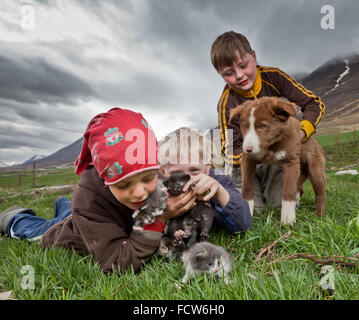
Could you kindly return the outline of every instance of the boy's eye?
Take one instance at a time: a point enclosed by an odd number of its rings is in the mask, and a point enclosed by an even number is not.
[[[246,64],[243,64],[239,67],[243,69],[247,67],[248,63],[244,63]]]
[[[230,76],[234,73],[231,71],[227,71],[223,73],[223,76]]]
[[[130,185],[127,183],[123,185],[117,185],[117,188],[120,189],[124,189],[128,187]]]
[[[147,183],[153,181],[153,180],[155,177],[155,175],[149,177],[147,177],[143,179],[144,180],[142,181]]]

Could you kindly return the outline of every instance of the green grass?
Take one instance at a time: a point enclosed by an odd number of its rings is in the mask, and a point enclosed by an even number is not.
[[[181,289],[174,284],[184,276],[184,268],[179,262],[169,261],[156,255],[143,268],[139,274],[135,274],[130,270],[123,273],[104,274],[90,256],[80,256],[74,252],[56,248],[43,250],[40,244],[0,237],[0,292],[12,290],[16,299],[120,299],[125,300],[140,299],[205,299],[232,299],[236,300],[249,299],[257,300],[268,299],[359,299],[359,267],[340,267],[333,265],[334,269],[335,292],[332,296],[320,289],[320,281],[323,277],[320,266],[307,259],[285,260],[269,265],[270,262],[293,253],[309,253],[321,256],[335,255],[349,257],[359,257],[359,228],[349,222],[359,215],[359,176],[344,175],[340,176],[335,175],[334,170],[327,170],[327,214],[325,218],[317,218],[315,213],[314,193],[310,184],[306,182],[300,208],[297,213],[297,224],[291,228],[280,224],[280,211],[268,208],[263,212],[254,214],[252,230],[242,234],[230,235],[215,227],[211,232],[210,241],[226,248],[233,255],[235,267],[231,277],[232,281],[228,286],[220,280],[205,276],[195,278]],[[44,195],[33,197],[23,196],[5,200],[0,203],[0,212],[13,204],[31,207],[42,217],[52,218],[52,199],[58,195]],[[344,167],[350,163],[352,153],[359,155],[358,148],[351,144],[325,146],[326,152],[333,155],[328,162],[328,168],[333,166]],[[35,289],[22,289],[21,280],[27,275],[20,272],[25,265],[33,266],[35,274]],[[268,256],[264,256],[258,262],[254,261],[260,250],[271,242],[277,239],[290,229],[291,235],[279,243]],[[59,175],[49,173],[46,183],[51,184]],[[348,153],[343,153],[343,150],[352,150]],[[73,180],[65,175],[63,179]],[[357,164],[353,169],[359,169]]]
[[[74,168],[69,168],[67,169],[60,169],[36,170],[34,179],[35,185],[33,186],[33,171],[15,172],[0,172],[0,192],[6,192],[10,191],[25,192],[31,190],[33,187],[38,188],[46,186],[50,186],[70,184],[76,184],[80,178],[74,174]]]
[[[335,144],[336,144],[337,141],[339,144],[346,144],[353,141],[354,140],[358,141],[359,139],[359,129],[358,131],[354,131],[338,134],[334,134],[323,136],[317,136],[315,137],[318,142],[324,147]]]

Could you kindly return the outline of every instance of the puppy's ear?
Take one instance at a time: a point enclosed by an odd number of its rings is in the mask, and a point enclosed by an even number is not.
[[[243,105],[238,105],[238,106],[230,110],[230,117],[229,122],[230,124],[234,124],[239,121],[241,114],[243,111]]]
[[[276,103],[272,105],[272,109],[275,117],[282,121],[287,121],[290,116],[296,117],[297,113],[297,108],[295,103],[288,102],[281,99],[276,99]]]

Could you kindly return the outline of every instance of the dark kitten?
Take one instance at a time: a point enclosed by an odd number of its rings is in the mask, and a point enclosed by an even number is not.
[[[189,248],[199,241],[203,241],[208,239],[211,226],[212,226],[215,215],[213,208],[207,203],[203,201],[198,201],[198,205],[191,210],[177,218],[171,219],[167,222],[167,227],[165,231],[164,236],[161,241],[159,252],[162,255],[172,256],[176,258],[179,258],[185,248]],[[182,193],[185,185],[190,179],[190,175],[182,173],[175,173],[168,178],[168,179],[164,181],[164,184],[171,195],[178,195]],[[196,184],[191,184],[190,189],[194,188]]]
[[[168,192],[172,195],[176,196],[181,194],[182,192],[183,194],[183,188],[185,185],[190,179],[190,175],[178,172],[176,172],[166,179],[165,179],[163,183],[165,187],[167,187]],[[192,184],[189,189],[192,190],[195,186],[195,184]]]

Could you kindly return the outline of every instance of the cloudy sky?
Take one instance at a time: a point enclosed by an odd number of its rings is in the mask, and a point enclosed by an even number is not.
[[[90,119],[98,113],[104,112],[113,107],[122,107],[141,112],[153,127],[158,138],[179,127],[209,128],[218,125],[216,108],[224,83],[212,66],[210,60],[210,46],[217,36],[226,31],[233,30],[246,35],[257,54],[258,62],[263,65],[278,67],[290,74],[310,72],[330,58],[359,51],[359,2],[355,0],[270,0],[231,0],[227,1],[209,0],[49,0],[0,0],[0,160],[11,164],[21,162],[36,154],[48,155],[80,138]],[[334,8],[334,29],[322,29],[321,22],[328,12],[321,13],[321,8],[328,4]]]

